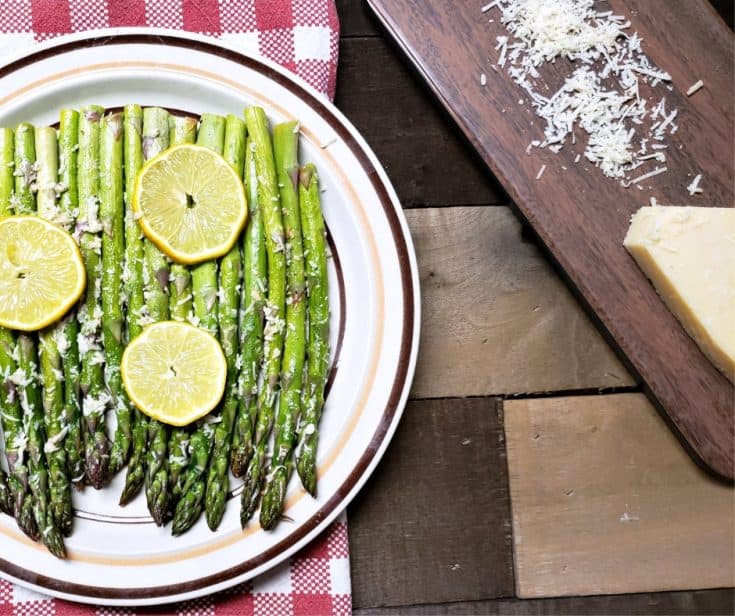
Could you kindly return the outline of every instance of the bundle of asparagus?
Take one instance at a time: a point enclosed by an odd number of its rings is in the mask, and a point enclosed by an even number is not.
[[[129,503],[144,487],[149,510],[158,526],[172,518],[172,534],[185,533],[205,512],[208,526],[214,531],[222,520],[229,491],[229,472],[244,479],[240,517],[244,527],[262,500],[260,523],[265,530],[275,527],[283,511],[287,485],[295,466],[305,489],[315,495],[318,424],[323,405],[329,358],[329,314],[326,243],[316,168],[298,164],[299,124],[293,121],[275,126],[272,137],[263,108],[247,108],[244,119],[203,113],[198,127],[196,118],[172,116],[165,109],[127,105],[122,112],[109,112],[92,104],[80,110],[62,110],[58,128],[35,128],[26,124],[0,130],[0,218],[33,212],[75,234],[87,274],[87,291],[74,312],[36,335],[0,329],[0,424],[4,437],[7,472],[0,467],[0,511],[11,514],[28,537],[42,540],[54,555],[64,557],[63,538],[72,530],[72,486],[101,488],[127,464],[127,472],[120,504]],[[144,163],[173,145],[196,143],[218,152],[245,182],[250,220],[239,242],[221,259],[190,266],[173,263],[142,234],[131,205],[135,179]],[[125,345],[141,333],[146,324],[170,319],[189,322],[218,336],[227,364],[227,387],[218,408],[191,427],[174,428],[145,416],[127,397],[119,369]],[[117,417],[113,439],[107,437],[107,412]]]

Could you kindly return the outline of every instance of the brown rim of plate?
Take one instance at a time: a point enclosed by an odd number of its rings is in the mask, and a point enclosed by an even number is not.
[[[404,304],[403,325],[398,364],[388,400],[380,422],[365,451],[347,478],[328,501],[312,516],[301,524],[294,533],[257,556],[226,570],[185,583],[130,589],[91,586],[68,582],[29,571],[0,558],[0,570],[17,579],[50,591],[83,597],[113,600],[141,600],[172,597],[218,585],[248,573],[293,547],[337,510],[347,505],[347,498],[377,454],[395,417],[406,382],[413,348],[414,316],[414,288],[408,247],[388,189],[363,148],[354,138],[347,127],[333,114],[325,103],[293,79],[257,59],[216,44],[171,35],[149,34],[109,34],[105,33],[65,43],[32,53],[0,68],[0,78],[35,62],[72,50],[111,44],[160,44],[199,51],[235,62],[262,74],[304,100],[326,120],[360,163],[378,196],[389,224],[399,261]]]

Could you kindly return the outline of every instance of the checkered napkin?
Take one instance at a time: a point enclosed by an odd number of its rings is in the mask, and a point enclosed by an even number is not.
[[[0,616],[126,616],[175,614],[179,616],[346,616],[351,614],[351,593],[347,526],[344,513],[326,532],[288,562],[248,582],[222,592],[197,599],[163,606],[141,608],[91,607],[47,597],[0,579]]]
[[[0,57],[31,46],[36,42],[64,34],[109,27],[142,26],[177,29],[211,35],[246,52],[259,54],[280,64],[300,76],[318,90],[333,98],[336,84],[339,34],[339,23],[334,0],[0,0]]]
[[[0,0],[0,57],[33,46],[36,42],[64,34],[108,27],[139,26],[171,28],[211,35],[243,51],[264,56],[291,70],[332,99],[335,91],[338,53],[339,23],[333,0]],[[351,613],[351,591],[346,519],[343,515],[320,537],[294,558],[262,576],[227,591],[179,604],[138,610],[147,613],[218,616],[223,615],[339,615]],[[83,616],[89,614],[136,614],[136,609],[95,608],[49,598],[0,579],[0,616]]]

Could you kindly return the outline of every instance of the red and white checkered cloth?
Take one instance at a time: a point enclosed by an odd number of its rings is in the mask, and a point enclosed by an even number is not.
[[[339,24],[334,0],[0,0],[0,57],[32,46],[37,42],[64,34],[108,27],[137,26],[172,28],[214,36],[246,52],[262,55],[291,70],[330,98],[334,98],[338,56]],[[351,590],[346,519],[344,515],[319,538],[298,555],[275,569],[247,583],[224,592],[188,602],[152,609],[140,609],[139,613],[175,613],[189,616],[254,615],[346,615],[351,613]],[[95,608],[49,598],[0,579],[0,616],[68,616],[137,614],[133,608]]]
[[[335,94],[339,35],[339,23],[334,0],[0,0],[0,56],[31,46],[36,42],[60,35],[107,27],[142,26],[177,29],[209,35],[220,39],[244,51],[261,55],[275,61],[300,76],[318,90],[333,98]]]
[[[346,521],[342,518],[330,526],[324,534],[288,562],[248,582],[222,592],[197,599],[163,606],[140,608],[92,607],[47,597],[0,579],[0,616],[135,616],[139,614],[175,614],[179,616],[346,616],[351,614],[351,590],[349,574],[349,553]]]

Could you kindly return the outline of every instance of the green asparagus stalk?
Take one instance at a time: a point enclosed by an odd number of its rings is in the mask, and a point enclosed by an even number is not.
[[[28,461],[28,475],[33,501],[33,512],[41,540],[51,553],[60,558],[65,558],[65,550],[62,536],[55,524],[50,497],[48,470],[44,451],[46,440],[41,392],[38,385],[37,368],[37,351],[35,339],[30,334],[19,334],[17,343],[18,367],[21,379],[17,384],[23,416],[23,422],[27,439]],[[33,214],[36,210],[36,201],[33,195],[33,189],[37,174],[34,129],[30,124],[22,123],[15,130],[15,192],[17,203],[16,214]]]
[[[64,407],[64,384],[60,348],[66,344],[64,337],[65,324],[61,322],[42,331],[39,336],[39,359],[43,389],[43,406],[47,439],[45,452],[48,465],[51,512],[56,525],[65,536],[70,536],[73,517],[70,482],[64,441],[68,428],[65,424]],[[49,221],[68,226],[67,221],[61,220],[61,210],[57,207],[58,173],[58,147],[56,129],[49,127],[35,130],[35,146],[37,158],[37,204],[38,214]]]
[[[321,208],[318,178],[314,165],[306,165],[300,171],[300,193],[301,215],[305,256],[309,330],[307,352],[307,365],[302,397],[303,410],[299,433],[296,465],[303,487],[312,495],[316,495],[316,455],[318,440],[318,424],[324,405],[324,393],[329,371],[329,308],[326,233]]]
[[[220,287],[219,328],[220,340],[227,363],[228,372],[225,398],[221,406],[221,421],[215,426],[213,450],[206,481],[205,508],[207,523],[211,530],[216,530],[223,517],[229,484],[228,474],[233,426],[238,407],[238,388],[239,344],[238,333],[242,263],[240,246],[236,244],[222,259],[220,265]],[[245,160],[246,134],[246,126],[243,120],[233,115],[227,115],[224,142],[224,158],[232,167],[239,177],[243,176]]]
[[[214,429],[208,419],[200,421],[192,434],[190,442],[191,459],[185,474],[181,497],[175,508],[172,529],[174,535],[182,534],[194,524],[201,514],[204,502],[205,479],[213,444]],[[195,321],[214,335],[218,336],[218,310],[217,297],[218,293],[217,264],[213,260],[196,266],[192,272]],[[225,118],[212,114],[202,114],[197,140],[198,144],[222,154],[224,146]]]
[[[16,340],[8,329],[0,329],[0,371],[2,371],[2,386],[0,390],[0,415],[5,441],[5,452],[9,470],[8,484],[13,502],[13,514],[20,529],[32,539],[37,540],[39,536],[33,509],[33,496],[30,489],[27,454],[27,440],[22,410],[20,404],[16,382],[19,375],[15,358]]]
[[[51,553],[59,558],[65,558],[65,551],[62,534],[56,526],[51,504],[48,470],[44,451],[45,443],[45,433],[41,393],[36,380],[37,361],[36,344],[31,336],[21,335],[18,339],[18,366],[25,379],[19,388],[21,403],[24,413],[24,421],[27,438],[28,458],[28,474],[31,491],[33,495],[33,513],[42,543],[48,548]]]
[[[258,379],[263,358],[263,333],[264,311],[268,281],[266,251],[262,214],[258,200],[257,176],[250,138],[246,146],[245,179],[249,211],[249,223],[245,231],[243,243],[244,283],[241,304],[240,335],[240,346],[242,359],[238,387],[240,399],[238,414],[234,425],[231,459],[231,471],[237,478],[244,474],[253,451],[253,435],[257,414]]]
[[[170,429],[165,424],[151,419],[148,424],[148,450],[146,464],[145,492],[149,510],[156,524],[160,526],[164,524],[169,504],[169,491],[168,444]],[[169,267],[167,259],[152,242],[146,241],[144,249],[143,281],[145,302],[148,309],[150,320],[154,322],[169,319]],[[169,115],[166,110],[159,108],[146,108],[143,112],[143,156],[148,160],[165,150],[169,144]]]
[[[171,431],[168,446],[169,480],[169,510],[173,510],[181,495],[183,489],[184,473],[189,461],[189,448],[190,431],[185,428],[175,428]],[[191,321],[193,317],[193,309],[191,271],[185,265],[173,263],[171,267],[171,278],[169,286],[171,318],[178,321]],[[195,143],[197,134],[197,120],[191,117],[169,116],[169,136],[170,146]]]
[[[66,452],[68,468],[72,486],[79,488],[83,487],[85,475],[85,455],[80,402],[80,361],[78,345],[79,325],[75,311],[71,311],[62,322],[62,332],[57,342],[62,359],[64,382],[64,406],[62,423],[67,430],[63,445]],[[60,111],[59,138],[59,178],[60,190],[59,207],[60,215],[68,232],[74,229],[79,204],[78,197],[77,167],[79,127],[79,114],[76,110],[67,109]]]
[[[169,146],[184,144],[191,144],[196,143],[197,131],[197,119],[193,117],[183,116],[179,116],[169,115]]]
[[[0,468],[0,512],[10,515],[13,515],[13,508],[11,492],[8,486],[8,479],[4,470]]]
[[[0,468],[0,512],[10,515],[13,515],[13,500],[11,491],[8,482],[8,477],[4,469]],[[0,400],[0,412],[2,412],[2,403]],[[2,430],[0,428],[0,434],[2,434]],[[4,440],[4,434],[3,436],[3,442]]]
[[[286,268],[287,274],[286,321],[281,377],[281,391],[275,427],[274,451],[271,463],[271,469],[263,495],[260,517],[261,527],[268,530],[276,526],[283,512],[286,490],[292,471],[292,453],[295,442],[295,432],[301,409],[302,380],[305,360],[306,310],[304,271],[304,258],[299,203],[298,122],[288,122],[275,126],[273,136],[275,160],[279,183],[286,242]]]
[[[281,357],[283,344],[286,280],[285,242],[279,190],[272,147],[267,118],[263,109],[258,107],[249,107],[245,113],[248,132],[251,137],[258,182],[258,199],[263,216],[268,264],[268,298],[265,310],[263,384],[258,400],[258,415],[254,437],[254,451],[246,471],[241,502],[241,522],[244,527],[258,506],[269,436],[273,425],[281,365]]]
[[[139,105],[131,104],[125,106],[123,112],[123,129],[125,181],[124,201],[125,209],[125,268],[123,277],[125,293],[127,300],[127,331],[129,340],[136,338],[143,329],[142,319],[146,311],[143,284],[144,241],[141,229],[134,217],[132,206],[132,199],[136,175],[143,164],[142,133],[143,111]],[[121,506],[129,503],[139,492],[144,484],[145,476],[149,421],[147,416],[135,408],[132,435],[131,453],[124,486],[120,499]]]
[[[193,313],[191,273],[185,265],[173,263],[171,267],[171,278],[169,287],[170,297],[171,318],[180,321],[189,321]],[[197,120],[191,117],[169,116],[169,146],[185,144],[192,144],[196,142],[197,132]]]
[[[101,121],[100,134],[100,217],[103,229],[102,240],[102,322],[103,344],[106,357],[105,380],[117,420],[117,424],[110,452],[110,474],[116,474],[128,461],[132,436],[132,409],[123,386],[120,371],[120,364],[124,347],[123,333],[124,329],[122,284],[123,266],[125,250],[123,186],[123,113],[115,112],[104,116]]]
[[[80,247],[87,275],[87,286],[84,300],[78,312],[78,319],[80,326],[79,348],[81,361],[81,390],[83,395],[84,437],[87,480],[98,490],[106,484],[109,474],[109,442],[106,431],[105,415],[110,399],[105,387],[103,366],[105,358],[101,345],[101,322],[102,318],[101,295],[102,271],[100,234],[102,227],[98,216],[99,206],[99,170],[100,120],[104,110],[101,106],[92,105],[82,109],[79,124],[78,183]]]
[[[12,499],[13,514],[19,527],[25,533],[34,540],[38,540],[38,532],[33,513],[33,501],[28,476],[26,445],[27,441],[16,383],[18,374],[17,369],[16,340],[12,331],[0,327],[0,420],[5,440],[5,452],[9,470],[8,485]],[[14,192],[14,134],[12,129],[4,128],[0,130],[0,218],[14,214],[17,204]]]
[[[214,260],[195,266],[192,272],[192,283],[194,291],[194,310],[199,325],[217,337],[218,321],[218,314],[217,295],[218,291],[217,264]],[[211,149],[222,155],[224,147],[225,118],[212,114],[202,114],[197,144]]]

